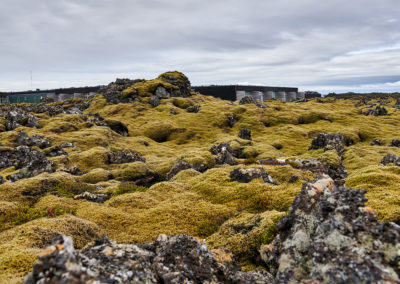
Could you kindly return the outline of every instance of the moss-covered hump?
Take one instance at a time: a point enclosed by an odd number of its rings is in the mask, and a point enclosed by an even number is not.
[[[92,99],[84,114],[62,114],[55,116],[35,114],[39,121],[39,129],[21,127],[11,131],[0,131],[0,143],[8,149],[14,146],[19,130],[24,130],[30,137],[35,134],[46,137],[55,146],[69,141],[76,146],[64,149],[69,155],[50,158],[57,163],[57,172],[44,173],[34,177],[0,185],[0,213],[26,206],[42,211],[54,207],[74,214],[45,219],[41,218],[19,225],[10,225],[10,229],[0,233],[0,281],[20,280],[31,266],[37,251],[45,245],[39,242],[43,231],[60,232],[92,240],[103,233],[120,242],[150,242],[160,233],[173,234],[184,233],[207,238],[212,246],[228,246],[235,250],[242,239],[245,245],[235,252],[245,258],[253,254],[257,238],[249,238],[249,243],[237,232],[232,232],[232,224],[248,224],[257,216],[265,216],[263,226],[267,230],[274,217],[286,213],[303,182],[314,179],[316,174],[289,166],[262,166],[278,184],[274,186],[256,178],[248,184],[230,181],[230,172],[237,167],[258,167],[258,160],[272,158],[318,159],[334,166],[342,162],[348,172],[347,185],[354,188],[363,188],[367,190],[368,205],[374,208],[380,220],[396,221],[400,219],[399,193],[400,168],[393,165],[379,166],[380,160],[388,153],[400,156],[400,148],[388,146],[392,139],[398,138],[400,114],[394,106],[395,100],[387,100],[389,116],[374,117],[362,115],[354,105],[359,102],[352,100],[293,102],[268,101],[266,110],[253,105],[241,105],[209,96],[194,94],[187,97],[163,98],[158,106],[152,107],[143,97],[128,103],[112,103],[100,95]],[[152,81],[136,81],[134,88],[140,95],[149,96],[161,85],[173,91],[189,82],[180,72],[167,72]],[[335,151],[308,150],[312,140],[320,132],[343,133],[347,145],[342,161]],[[109,193],[113,197],[104,204],[72,199],[63,185],[78,185],[98,193]],[[237,166],[217,165],[209,147],[223,142],[228,143],[234,152]],[[129,132],[129,137],[121,136],[106,126],[97,126],[85,120],[89,113],[98,113],[106,120],[119,121],[125,124]],[[165,181],[167,174],[175,163],[180,160],[193,165],[205,165],[208,169],[203,174],[191,169],[182,170],[169,181]],[[110,154],[121,151],[140,153],[147,161],[141,162],[110,163]],[[75,229],[65,225],[68,220],[80,228],[93,227],[96,233],[79,235]],[[242,128],[250,128],[252,141],[240,139],[238,134]],[[134,183],[140,180],[145,181],[150,175],[159,177],[142,188]],[[0,170],[0,176],[4,178],[18,170],[13,167]],[[185,108],[199,104],[202,110],[197,113],[188,113]],[[381,139],[383,146],[371,146],[372,139]],[[254,236],[263,236],[261,231],[254,231]],[[70,172],[78,167],[81,174]],[[228,117],[233,117],[236,122],[232,124]],[[360,109],[366,109],[368,105],[361,105]],[[84,245],[80,238],[79,246]]]

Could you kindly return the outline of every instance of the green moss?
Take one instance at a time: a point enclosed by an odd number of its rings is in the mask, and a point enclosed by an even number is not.
[[[124,182],[119,184],[115,192],[113,192],[114,197],[115,196],[123,194],[131,193],[136,192],[144,192],[148,189],[147,188],[142,186],[138,186],[134,183],[130,182]]]
[[[63,196],[71,198],[75,196],[76,195],[86,192],[92,192],[96,190],[96,187],[92,185],[84,183],[85,182],[60,182],[60,183],[56,185],[54,189],[60,194]]]
[[[145,175],[149,172],[149,168],[148,167],[145,163],[141,162],[132,162],[134,163],[129,163],[123,164],[120,168],[120,169],[112,171],[113,174],[115,178],[124,180],[125,181],[133,181],[138,178]]]
[[[109,180],[112,176],[111,172],[103,169],[101,168],[97,168],[90,171],[90,172],[79,177],[79,180],[86,183],[96,184],[96,183]]]
[[[186,109],[194,105],[194,104],[190,99],[186,98],[182,98],[176,97],[178,98],[173,98],[172,103],[175,106],[181,109]]]

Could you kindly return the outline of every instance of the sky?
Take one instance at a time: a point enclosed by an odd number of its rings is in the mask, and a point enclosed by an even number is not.
[[[141,78],[150,79],[168,70],[177,70],[186,74],[193,85],[226,84],[258,84],[272,86],[298,87],[302,90],[314,90],[322,93],[351,91],[366,92],[378,91],[389,92],[400,91],[400,0],[394,0],[203,0],[3,0],[0,12],[0,91],[15,91],[19,90],[104,85],[118,78]]]

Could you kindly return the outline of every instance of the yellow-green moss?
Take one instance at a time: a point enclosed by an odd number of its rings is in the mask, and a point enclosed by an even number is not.
[[[101,168],[97,168],[90,171],[90,172],[79,177],[78,180],[88,183],[96,184],[96,183],[109,180],[112,176],[111,172],[103,169]]]

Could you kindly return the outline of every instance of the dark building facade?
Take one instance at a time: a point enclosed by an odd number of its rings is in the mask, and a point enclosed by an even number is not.
[[[264,101],[270,99],[278,99],[284,101],[291,101],[304,98],[304,93],[298,92],[298,88],[284,87],[258,86],[250,85],[212,85],[208,86],[196,86],[192,87],[193,90],[202,94],[217,97],[222,99],[229,100],[233,101],[238,100],[246,96],[252,96],[255,100],[260,101]]]

